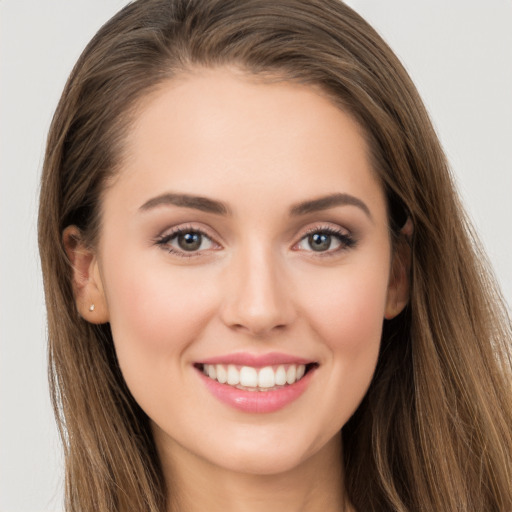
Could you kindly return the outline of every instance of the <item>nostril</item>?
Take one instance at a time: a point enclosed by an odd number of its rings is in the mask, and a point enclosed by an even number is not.
[[[277,325],[273,325],[272,322],[262,322],[252,320],[254,321],[248,321],[244,324],[240,323],[235,323],[230,326],[233,330],[242,332],[246,332],[257,338],[261,338],[269,335],[274,332],[282,332],[287,326],[281,323]]]

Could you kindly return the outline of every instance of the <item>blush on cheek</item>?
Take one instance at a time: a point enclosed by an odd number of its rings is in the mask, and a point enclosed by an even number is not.
[[[309,303],[308,311],[318,330],[324,333],[323,337],[336,345],[342,344],[345,349],[357,353],[368,344],[373,345],[380,343],[385,307],[387,283],[369,271],[366,276],[360,271],[328,283],[324,283],[323,292],[315,295]]]
[[[148,357],[154,352],[155,356],[160,358],[174,354],[196,338],[214,313],[215,296],[216,292],[212,282],[208,287],[204,283],[199,283],[178,272],[171,275],[147,264],[141,272],[128,272],[122,268],[112,269],[110,290],[116,291],[108,298],[112,306],[110,313],[112,330],[116,346],[128,344],[143,357]]]

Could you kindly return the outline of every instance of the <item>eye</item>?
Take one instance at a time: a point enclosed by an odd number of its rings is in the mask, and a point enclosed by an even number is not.
[[[192,256],[199,252],[217,248],[219,247],[209,236],[200,230],[189,228],[179,228],[174,230],[170,233],[158,238],[156,241],[157,244],[172,253],[183,257]]]
[[[295,247],[299,250],[321,253],[333,253],[351,247],[355,245],[355,240],[348,234],[330,227],[328,228],[316,228],[308,232],[299,242]]]

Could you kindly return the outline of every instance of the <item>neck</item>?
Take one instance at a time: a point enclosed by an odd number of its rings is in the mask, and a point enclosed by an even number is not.
[[[285,472],[270,475],[253,474],[232,471],[210,463],[198,457],[176,444],[160,450],[160,456],[169,494],[169,512],[197,512],[207,510],[211,512],[337,512],[350,510],[345,506],[341,454],[341,439],[338,434],[317,453],[297,466]]]

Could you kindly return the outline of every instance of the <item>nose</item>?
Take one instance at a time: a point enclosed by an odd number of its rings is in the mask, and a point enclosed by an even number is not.
[[[296,316],[292,298],[291,282],[286,279],[282,261],[270,251],[260,248],[252,251],[248,250],[234,258],[230,265],[226,276],[224,301],[221,310],[221,316],[224,324],[233,329],[258,337],[268,336],[272,332],[285,329],[293,322]]]

